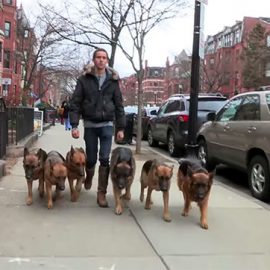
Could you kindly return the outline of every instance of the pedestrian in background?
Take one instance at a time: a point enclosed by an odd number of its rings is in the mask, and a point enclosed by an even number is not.
[[[62,116],[64,122],[65,130],[71,130],[70,120],[69,118],[70,104],[70,100],[69,95],[62,103],[61,108],[63,109]]]
[[[108,205],[106,198],[110,166],[109,168],[109,159],[111,150],[113,133],[113,121],[115,120],[116,135],[118,140],[123,140],[124,136],[125,120],[125,112],[124,112],[122,96],[119,86],[119,77],[117,72],[111,68],[107,66],[108,62],[108,54],[106,50],[100,48],[94,51],[92,60],[94,65],[87,65],[84,69],[84,74],[78,78],[76,87],[71,100],[70,113],[70,117],[72,128],[72,137],[77,138],[80,136],[78,128],[80,116],[82,116],[84,123],[84,138],[85,142],[87,159],[86,170],[85,189],[89,190],[91,187],[97,161],[98,149],[98,140],[99,142],[99,160],[100,164],[98,172],[98,181],[97,202],[100,207],[107,207]]]

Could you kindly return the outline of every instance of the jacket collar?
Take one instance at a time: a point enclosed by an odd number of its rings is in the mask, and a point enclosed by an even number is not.
[[[119,75],[117,71],[110,67],[106,67],[106,72],[108,76],[108,78],[110,78],[114,80],[119,80]],[[88,74],[96,76],[95,71],[95,69],[93,64],[87,64],[89,65],[85,65],[83,69],[83,75],[87,75]]]

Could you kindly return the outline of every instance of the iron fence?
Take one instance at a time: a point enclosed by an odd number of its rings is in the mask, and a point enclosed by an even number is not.
[[[0,98],[0,159],[4,157],[6,154],[6,149],[8,141],[8,137],[7,120],[7,110],[3,98]]]
[[[8,144],[16,144],[22,139],[31,134],[34,130],[34,110],[33,108],[23,107],[9,107],[8,110]]]

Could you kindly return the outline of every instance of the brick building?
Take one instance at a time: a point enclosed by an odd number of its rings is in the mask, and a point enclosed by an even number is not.
[[[248,46],[248,38],[249,34],[257,24],[261,24],[265,28],[266,32],[270,33],[270,19],[268,18],[262,18],[244,17],[242,21],[237,21],[233,26],[224,28],[224,30],[213,36],[208,36],[205,46],[205,51],[204,70],[203,75],[204,79],[202,85],[204,91],[209,92],[218,91],[229,97],[233,96],[234,94],[251,90],[244,87],[243,80],[243,72],[244,64],[242,55],[245,46]],[[265,73],[265,77],[270,79],[270,59],[265,59],[269,62],[264,67],[263,73]],[[270,34],[266,38],[265,42],[270,48]]]
[[[2,24],[1,27],[4,31],[3,62],[2,85],[2,94],[5,98],[8,105],[16,105],[20,103],[20,82],[21,78],[20,73],[20,64],[17,57],[17,40],[16,31],[17,27],[16,12],[16,0],[3,0]]]
[[[3,4],[2,0],[0,0],[0,96],[2,96],[2,85],[3,63],[3,55],[4,39],[4,32],[2,28],[3,24]]]

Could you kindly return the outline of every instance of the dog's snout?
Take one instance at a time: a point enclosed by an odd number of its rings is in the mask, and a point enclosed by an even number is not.
[[[118,181],[118,188],[121,189],[125,188],[126,184],[126,182],[124,178],[120,178]]]
[[[169,185],[168,181],[166,181],[162,180],[164,181],[159,181],[160,190],[163,191],[167,191],[169,186]]]
[[[59,185],[59,188],[61,191],[65,190],[65,185]]]

